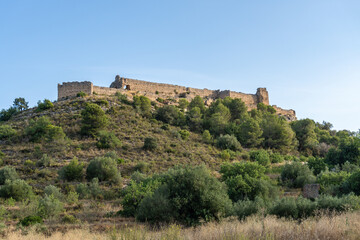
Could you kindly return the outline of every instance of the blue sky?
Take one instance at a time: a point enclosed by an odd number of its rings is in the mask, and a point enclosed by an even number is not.
[[[271,104],[296,110],[298,118],[310,118],[321,122],[325,120],[334,124],[335,129],[348,129],[356,131],[360,128],[360,1],[336,0],[302,0],[216,1],[168,1],[115,1],[67,0],[0,1],[0,108],[8,108],[16,97],[25,97],[32,107],[45,98],[56,100],[58,82],[91,80],[95,85],[109,86],[116,74],[127,77],[199,88],[226,89],[254,94],[257,87],[265,87],[269,90]]]

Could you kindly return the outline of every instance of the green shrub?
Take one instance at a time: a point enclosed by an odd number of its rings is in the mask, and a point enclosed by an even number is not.
[[[53,141],[59,141],[64,140],[65,136],[65,134],[62,129],[63,128],[52,125],[50,121],[47,117],[43,116],[35,120],[30,120],[28,127],[25,128],[25,135],[27,135],[30,139],[30,141],[34,142],[38,142],[43,139],[45,139],[50,142]]]
[[[75,180],[80,181],[83,179],[84,173],[84,165],[81,163],[79,163],[77,158],[75,157],[73,158],[69,164],[61,168],[58,173],[60,178],[67,181],[73,181]]]
[[[86,177],[89,181],[90,180],[94,178],[98,178],[99,181],[110,181],[118,185],[121,181],[121,177],[120,173],[117,168],[117,164],[116,160],[113,159],[108,157],[97,157],[90,161],[90,162],[86,170]]]
[[[259,198],[255,198],[255,200],[254,201],[246,200],[241,200],[235,203],[234,206],[234,210],[233,208],[234,213],[238,218],[240,220],[244,220],[245,218],[254,214],[257,214],[260,210],[265,208],[265,204],[263,199]]]
[[[351,174],[346,180],[343,185],[343,191],[346,193],[352,192],[356,194],[356,195],[360,195],[360,171],[358,171],[356,172]]]
[[[20,220],[19,223],[21,226],[25,226],[25,227],[36,224],[40,223],[39,224],[43,223],[43,221],[42,217],[34,215],[30,215],[32,216],[28,216]]]
[[[216,144],[218,148],[223,149],[229,149],[235,151],[242,149],[240,144],[236,138],[235,136],[229,135],[222,135],[217,139],[217,143]]]
[[[205,130],[202,135],[202,139],[204,143],[208,143],[208,144],[212,142],[212,137],[209,131],[210,130]]]
[[[231,155],[228,149],[224,149],[226,150],[222,150],[220,154],[221,159],[226,161],[230,160],[231,156]]]
[[[147,117],[151,117],[151,100],[144,96],[134,96],[133,99],[133,106],[138,112],[142,114],[142,116]]]
[[[122,103],[126,104],[130,104],[130,101],[128,99],[126,94],[122,94],[119,92],[118,92],[114,95],[117,96],[119,101]]]
[[[28,185],[25,181],[20,179],[15,179],[17,180],[6,180],[5,184],[0,188],[0,196],[4,198],[12,198],[18,201],[21,200],[27,199],[31,199],[34,195],[33,190],[32,192],[32,187]]]
[[[277,153],[273,153],[271,154],[270,155],[270,159],[271,163],[280,163],[284,162],[284,158],[281,154]]]
[[[50,158],[47,154],[43,154],[43,155],[40,160],[37,161],[36,164],[38,167],[49,167],[51,166],[53,161],[51,157]]]
[[[141,202],[136,212],[136,220],[143,222],[147,222],[151,224],[168,223],[173,222],[177,215],[169,200],[169,195],[166,188],[162,187],[163,188],[157,189],[155,194],[146,196]]]
[[[190,132],[186,130],[180,130],[179,133],[181,137],[183,140],[187,140],[190,135]]]
[[[342,199],[340,198],[327,195],[321,195],[317,200],[318,208],[320,209],[332,211],[341,211],[345,210],[344,207]]]
[[[144,181],[145,181],[146,177],[147,179],[146,174],[142,173],[138,171],[134,171],[136,172],[133,172],[130,179],[138,183]]]
[[[257,162],[261,165],[265,166],[266,167],[270,165],[270,157],[267,151],[261,149],[259,150],[255,150],[250,152],[250,159]]]
[[[266,199],[275,197],[277,195],[277,191],[276,187],[272,185],[269,178],[265,174],[265,167],[260,165],[255,162],[241,162],[239,163],[228,163],[221,165],[220,173],[222,174],[222,179],[226,184],[228,188],[228,192],[230,199],[236,202],[240,200],[248,199],[253,200],[257,197],[260,197]]]
[[[147,216],[142,212],[138,212],[139,216],[138,219],[144,221],[144,220],[155,223],[165,220],[174,219],[174,220],[187,225],[195,225],[203,221],[219,220],[228,213],[231,208],[231,203],[226,191],[226,186],[211,175],[208,169],[204,166],[198,166],[194,167],[188,166],[183,167],[176,167],[170,170],[162,176],[163,186],[158,190],[144,202],[144,206],[139,207],[139,211],[149,207],[152,210],[146,212],[152,215]],[[164,213],[164,209],[160,208],[158,200],[165,204],[164,208],[171,211],[166,212],[167,215],[161,218],[161,214]]]
[[[45,218],[56,216],[57,216],[64,211],[64,207],[62,202],[58,199],[52,195],[49,196],[45,195],[45,197],[39,200],[37,214],[42,217]]]
[[[44,101],[42,102],[40,101],[38,102],[37,111],[41,111],[53,108],[54,107],[53,103],[49,100],[48,99],[44,99]]]
[[[90,195],[89,190],[87,184],[83,183],[79,183],[81,184],[77,184],[76,189],[76,193],[77,193],[79,198],[82,199],[88,198]]]
[[[4,185],[7,179],[12,181],[18,179],[19,177],[16,171],[13,167],[6,166],[0,169],[0,185]]]
[[[154,179],[146,179],[146,178],[142,180],[144,181],[137,181],[131,180],[130,184],[125,188],[124,193],[124,198],[123,196],[122,202],[123,210],[121,211],[121,215],[129,217],[130,216],[135,216],[135,214],[140,203],[146,196],[148,196],[152,195],[155,190],[160,186],[160,182]]]
[[[79,220],[73,215],[66,214],[66,216],[65,214],[61,220],[62,223],[69,224],[74,224],[79,222]]]
[[[164,107],[158,108],[155,115],[156,119],[168,124],[179,126],[183,125],[185,122],[185,117],[183,113],[176,107],[172,105],[165,105]]]
[[[318,158],[310,157],[308,160],[308,165],[311,170],[312,170],[315,175],[319,175],[318,174],[326,169],[326,164],[324,159],[322,158]]]
[[[13,129],[10,125],[1,125],[0,128],[0,140],[3,140],[8,139],[16,135],[17,131]]]
[[[0,165],[1,167],[4,163],[4,159],[6,155],[1,151],[0,152]]]
[[[291,164],[287,164],[285,165],[281,174],[281,178],[282,182],[290,187],[301,188],[306,184],[313,183],[317,180],[316,179],[312,172],[308,167],[308,166],[299,162],[294,162]]]
[[[99,179],[97,178],[93,178],[89,184],[88,187],[88,192],[93,199],[96,199],[103,198],[103,190],[100,188],[99,183]]]
[[[56,199],[62,200],[64,199],[64,195],[60,192],[60,189],[52,185],[49,185],[45,187],[44,192],[45,196],[49,196],[53,195]]]
[[[145,173],[149,171],[149,164],[145,162],[141,162],[137,164],[134,167],[134,171],[142,173]]]
[[[336,186],[340,187],[349,177],[351,174],[344,171],[337,172],[323,171],[317,177],[317,183],[321,184],[320,185],[320,189],[322,192],[331,193],[332,189]]]
[[[10,107],[10,108],[6,110],[7,109],[2,109],[0,112],[0,121],[7,121],[11,119],[11,117],[19,113],[19,110],[18,109],[14,107]]]
[[[147,138],[145,138],[144,143],[143,149],[146,150],[152,151],[156,149],[157,147],[157,142],[155,138],[149,137]]]
[[[117,138],[113,132],[110,132],[100,131],[98,137],[97,147],[101,149],[112,149],[121,147],[121,141]]]
[[[317,208],[317,203],[308,199],[301,197],[300,197],[296,199],[296,203],[298,212],[298,218],[306,218],[314,215]]]
[[[66,202],[71,205],[77,204],[78,203],[79,195],[77,192],[71,191],[70,191],[67,196],[66,198]]]
[[[296,219],[298,218],[298,211],[296,203],[296,200],[293,198],[282,198],[274,203],[272,207],[270,208],[269,213],[275,215],[279,217],[291,218]]]
[[[96,103],[97,104],[101,106],[109,107],[109,102],[107,100],[101,99],[99,100],[97,100]]]
[[[78,93],[77,92],[77,97],[81,97],[82,98],[86,96],[87,94],[81,91]]]
[[[94,136],[101,130],[106,127],[108,123],[108,119],[104,112],[99,105],[91,103],[87,104],[84,110],[82,110],[81,114],[82,118],[81,133],[84,135]]]

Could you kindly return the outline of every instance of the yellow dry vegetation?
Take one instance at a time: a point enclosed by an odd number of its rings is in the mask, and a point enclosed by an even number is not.
[[[311,239],[326,239],[330,240],[347,239],[360,239],[360,212],[355,212],[338,215],[324,215],[309,219],[301,222],[282,219],[279,219],[273,216],[248,218],[246,221],[241,222],[234,219],[229,219],[220,223],[210,223],[194,228],[182,228],[177,225],[172,225],[163,227],[159,230],[150,230],[144,225],[137,225],[134,227],[126,227],[105,232],[91,232],[91,229],[78,229],[70,230],[65,233],[59,232],[55,232],[47,237],[42,234],[31,231],[26,235],[19,231],[11,232],[6,235],[5,239],[10,240],[39,240],[43,239],[66,240],[80,239],[107,240],[117,239],[121,240],[154,239],[205,240],[236,239],[264,239],[268,240],[273,239],[285,240],[300,239],[306,240]]]

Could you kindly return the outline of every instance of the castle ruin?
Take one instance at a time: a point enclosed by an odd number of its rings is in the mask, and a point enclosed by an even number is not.
[[[181,97],[190,101],[196,96],[202,97],[205,101],[205,105],[210,105],[214,100],[227,97],[236,98],[240,98],[245,103],[249,110],[256,109],[258,103],[262,103],[269,106],[269,96],[266,88],[258,88],[256,94],[248,94],[226,90],[222,91],[218,90],[200,89],[168,84],[150,82],[134,79],[124,78],[117,75],[114,82],[111,83],[110,87],[104,87],[94,86],[93,83],[87,81],[83,82],[65,82],[61,84],[58,84],[58,100],[63,100],[67,98],[74,97],[80,92],[84,92],[88,95],[96,94],[101,95],[113,95],[118,92],[129,95],[142,95],[148,97],[150,100],[155,101],[162,99],[169,103],[169,104],[177,102]],[[278,115],[284,116],[287,120],[291,121],[296,120],[296,115],[294,110],[285,110],[273,105]]]

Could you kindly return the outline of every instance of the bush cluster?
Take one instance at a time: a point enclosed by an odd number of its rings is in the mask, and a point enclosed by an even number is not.
[[[146,221],[153,224],[176,221],[188,225],[194,225],[198,224],[202,221],[218,220],[227,214],[231,209],[231,202],[227,194],[225,185],[212,176],[208,170],[203,166],[193,167],[188,166],[184,167],[176,167],[159,176],[139,182],[138,183],[133,181],[126,191],[123,204],[124,212],[134,214],[139,221]]]
[[[83,179],[84,175],[84,164],[80,163],[79,163],[77,158],[75,158],[71,160],[71,162],[67,165],[66,165],[60,169],[58,173],[61,180],[62,179],[68,181],[73,181],[75,180],[80,181]]]
[[[103,149],[113,149],[121,147],[121,141],[117,138],[113,132],[110,132],[100,131],[98,135],[98,140],[97,144],[96,144],[98,148]]]
[[[301,188],[306,184],[313,183],[316,181],[316,177],[314,176],[312,172],[306,164],[303,164],[299,162],[294,162],[291,164],[286,164],[281,174],[281,179],[283,183],[284,184],[290,187]]]
[[[54,107],[53,103],[49,100],[48,99],[44,99],[44,101],[42,102],[40,101],[38,102],[37,111],[42,111],[53,108]]]
[[[30,141],[34,142],[38,142],[42,140],[45,140],[49,142],[55,141],[59,141],[64,140],[65,136],[66,136],[61,127],[56,126],[52,125],[51,121],[46,117],[44,116],[35,120],[31,119],[29,122],[29,124],[25,129],[25,135],[29,137]]]
[[[86,178],[89,180],[96,178],[100,181],[110,181],[118,185],[121,181],[121,177],[120,173],[117,168],[117,163],[115,159],[108,157],[97,157],[90,161],[90,162],[86,170]]]
[[[10,125],[1,125],[0,128],[0,140],[3,140],[8,139],[16,135],[17,131],[13,129]]]

